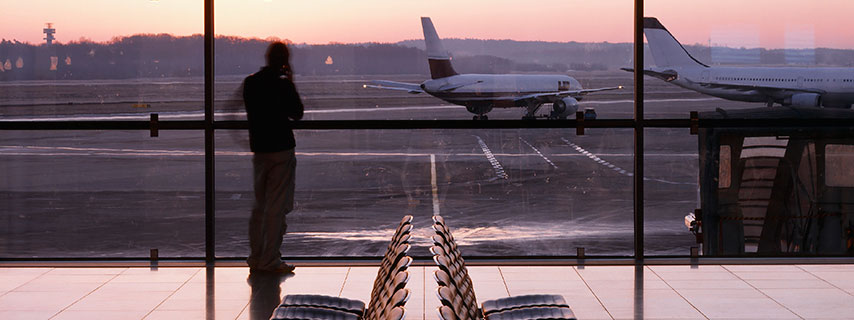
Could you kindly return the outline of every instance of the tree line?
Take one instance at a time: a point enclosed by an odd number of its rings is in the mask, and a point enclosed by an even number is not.
[[[200,77],[204,76],[203,35],[177,36],[166,34],[140,34],[126,37],[118,37],[106,42],[95,42],[83,39],[66,43],[42,44],[37,45],[4,39],[0,42],[0,81],[29,80],[165,78],[170,77]],[[453,62],[458,72],[471,73],[551,72],[560,73],[571,71],[610,70],[631,66],[632,46],[627,43],[588,43],[568,42],[564,43],[508,40],[445,39],[446,48],[455,54]],[[292,63],[296,73],[302,75],[429,74],[422,40],[408,40],[395,43],[324,44],[320,45],[292,44]],[[230,36],[215,37],[215,75],[248,75],[264,64],[263,54],[271,40]],[[820,48],[810,52],[816,64],[849,66],[854,59],[854,50]],[[740,50],[759,50],[759,64],[785,64],[786,50],[742,49],[729,49],[737,55]],[[701,61],[710,61],[712,50],[707,46],[691,45],[685,47]]]

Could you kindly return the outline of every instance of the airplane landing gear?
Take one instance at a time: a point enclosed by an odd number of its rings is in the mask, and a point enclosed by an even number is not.
[[[526,114],[522,117],[522,120],[535,120],[536,118],[536,111],[543,105],[541,104],[538,104],[534,105],[528,105]]]
[[[472,120],[488,120],[488,119],[487,115],[483,114],[484,115],[477,115],[473,116]]]
[[[548,119],[553,120],[565,120],[566,118],[566,116],[562,116],[559,114],[553,111],[548,115]]]

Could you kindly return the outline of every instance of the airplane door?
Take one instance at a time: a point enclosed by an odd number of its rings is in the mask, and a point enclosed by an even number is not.
[[[706,83],[710,82],[709,80],[710,76],[710,72],[707,70],[703,71],[702,70],[701,77],[700,81]]]
[[[803,88],[804,86],[804,78],[801,76],[800,75],[797,79],[797,87],[799,88]]]

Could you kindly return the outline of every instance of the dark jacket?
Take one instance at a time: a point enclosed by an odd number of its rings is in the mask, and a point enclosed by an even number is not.
[[[259,71],[249,76],[244,80],[243,97],[249,125],[250,149],[254,152],[277,152],[291,149],[295,147],[295,141],[292,129],[291,120],[298,120],[302,118],[304,113],[304,107],[293,83],[283,71],[268,67],[264,67]]]

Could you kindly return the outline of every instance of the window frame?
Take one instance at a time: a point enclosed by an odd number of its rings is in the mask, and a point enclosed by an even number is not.
[[[557,121],[497,120],[482,121],[458,120],[308,120],[297,122],[294,126],[294,130],[377,130],[460,129],[522,129],[551,128],[574,129],[580,134],[589,129],[610,128],[632,128],[634,137],[633,182],[634,255],[613,263],[615,257],[599,257],[604,261],[611,259],[611,264],[650,263],[646,258],[653,257],[668,259],[676,258],[675,263],[696,263],[694,256],[690,260],[678,260],[689,257],[689,252],[677,257],[644,256],[644,129],[651,128],[691,129],[694,136],[698,127],[797,127],[824,126],[851,127],[844,119],[776,119],[744,120],[733,119],[715,120],[692,117],[667,119],[644,119],[643,35],[644,0],[634,0],[633,20],[634,112],[632,119],[586,119],[580,118]],[[238,130],[249,129],[246,120],[214,120],[214,53],[214,0],[204,0],[204,79],[205,115],[204,120],[181,121],[175,120],[159,121],[155,113],[146,121],[0,121],[0,132],[7,130],[148,130],[154,138],[160,130],[185,130],[204,131],[205,141],[205,257],[198,257],[209,264],[229,260],[216,257],[215,246],[215,151],[214,136],[217,130]],[[305,260],[334,260],[369,261],[371,257],[310,257]],[[581,264],[586,259],[597,259],[591,256],[557,256],[536,258],[570,259]],[[47,258],[43,259],[13,259],[0,257],[0,261],[20,260],[31,261],[58,261],[70,259]],[[827,262],[827,257],[796,258],[791,261],[800,261],[806,259],[818,262]],[[745,262],[762,260],[754,257],[734,257],[734,261]],[[134,260],[121,258],[92,258],[93,261],[109,260],[113,261]],[[531,257],[489,257],[493,259],[531,259]],[[710,263],[719,263],[721,258],[716,256]],[[850,262],[853,258],[841,258]],[[533,261],[539,265],[543,261]]]

